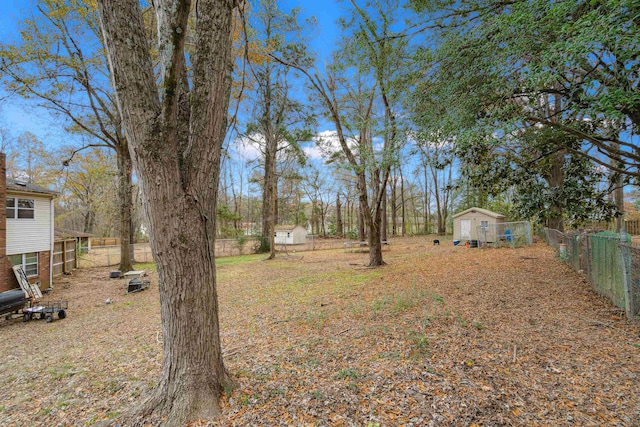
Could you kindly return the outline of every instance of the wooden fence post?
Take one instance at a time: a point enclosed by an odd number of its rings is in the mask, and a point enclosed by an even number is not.
[[[63,273],[67,273],[67,240],[63,240],[62,243],[62,257],[63,269]]]

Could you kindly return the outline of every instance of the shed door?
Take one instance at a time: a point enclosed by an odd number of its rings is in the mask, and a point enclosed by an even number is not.
[[[470,234],[471,228],[471,220],[466,220],[462,219],[464,220],[460,220],[460,239],[463,240],[470,240],[471,236]]]

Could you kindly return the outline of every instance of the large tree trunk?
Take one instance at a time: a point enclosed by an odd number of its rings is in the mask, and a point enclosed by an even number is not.
[[[392,226],[392,236],[396,236],[398,233],[397,226],[398,228],[397,213],[397,177],[394,170],[394,175],[391,181],[391,204]],[[387,215],[385,207],[385,212],[383,214],[385,218]],[[386,207],[386,195],[385,197],[385,205]],[[383,240],[387,240],[384,237]]]
[[[366,240],[365,223],[365,212],[364,214],[365,209],[368,209],[368,206],[363,205],[361,201],[360,201],[358,205],[358,235],[359,241],[363,242],[364,241]]]
[[[562,194],[565,176],[564,170],[566,151],[563,149],[554,154],[551,160],[552,164],[546,178],[548,184],[551,191],[552,196],[549,202],[550,204],[547,219],[548,228],[564,232],[564,198]]]
[[[128,152],[120,151],[122,149],[127,150],[126,143],[123,148],[117,150],[118,189],[117,193],[120,210],[120,252],[121,254],[119,267],[120,271],[125,272],[133,270],[133,240],[132,217],[133,205],[132,201],[133,197],[132,188],[133,188],[132,179],[132,165],[131,158]]]
[[[381,210],[382,210],[381,214],[380,237],[380,241],[387,241],[388,224],[387,203],[387,187],[385,186],[380,190],[383,191],[382,200]],[[396,229],[395,216],[394,214],[393,227],[393,234],[395,237]],[[391,197],[393,198],[395,194]],[[392,209],[393,212],[393,206]]]
[[[151,247],[158,268],[163,344],[162,376],[153,392],[132,415],[144,418],[164,417],[164,425],[176,426],[199,420],[211,420],[219,414],[219,397],[224,385],[231,381],[223,365],[220,341],[214,252],[217,190],[220,170],[220,155],[225,133],[230,84],[230,63],[232,0],[199,0],[191,73],[193,77],[191,93],[185,94],[182,83],[185,73],[184,40],[190,8],[189,1],[156,1],[154,6],[165,11],[169,24],[159,20],[161,58],[166,61],[161,100],[158,92],[139,0],[98,0],[99,14],[118,102],[129,141],[129,148],[141,185],[144,209],[149,222]],[[180,107],[186,108],[189,119],[185,122]]]
[[[442,197],[440,193],[438,175],[437,169],[431,163],[430,167],[432,175],[433,180],[434,196],[436,200],[437,227],[437,233],[440,235],[444,235],[446,231],[445,226],[446,226],[444,214],[444,210],[446,210],[446,206],[447,205],[443,206]]]
[[[368,240],[369,250],[369,257],[370,257],[368,266],[372,267],[384,265],[382,254],[381,235],[381,228],[382,222],[381,213],[381,209],[376,209],[373,215],[367,216],[370,223]]]
[[[275,258],[275,244],[274,237],[275,229],[276,189],[275,185],[276,181],[276,157],[277,141],[267,134],[265,144],[265,171],[263,183],[262,212],[262,240],[260,252],[264,253],[269,252],[269,259]]]

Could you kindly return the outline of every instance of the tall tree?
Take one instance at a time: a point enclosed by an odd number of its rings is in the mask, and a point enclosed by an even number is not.
[[[640,35],[637,21],[628,12],[635,2],[623,0],[610,2],[565,1],[549,2],[539,0],[507,2],[464,0],[453,13],[445,7],[435,11],[442,19],[437,23],[446,29],[439,32],[439,45],[434,55],[427,49],[422,51],[426,70],[419,87],[415,109],[418,122],[430,129],[443,132],[456,142],[458,152],[483,172],[480,186],[485,194],[495,195],[496,185],[504,177],[513,175],[513,166],[525,168],[522,173],[538,177],[538,185],[518,186],[518,201],[527,200],[526,206],[514,207],[522,213],[545,207],[547,211],[546,224],[562,230],[565,218],[575,224],[588,211],[599,217],[611,215],[610,205],[596,190],[597,175],[592,164],[579,162],[574,156],[582,156],[592,162],[629,177],[638,177],[639,157],[637,132],[640,103],[637,96]],[[507,160],[480,165],[479,157],[472,154],[483,151],[506,156]],[[540,188],[549,196],[548,203],[539,203]],[[576,173],[582,173],[582,185],[576,186]],[[509,153],[526,154],[515,162]],[[586,186],[593,187],[585,199]],[[597,209],[588,208],[592,203],[598,203]],[[468,168],[469,174],[481,175]],[[424,6],[427,2],[413,1]]]
[[[20,149],[15,151],[11,167],[8,171],[14,179],[18,179],[33,183],[40,185],[45,185],[46,162],[48,155],[43,142],[30,132],[26,132],[18,137],[16,146]]]
[[[255,18],[251,20],[253,29],[259,40],[254,43],[263,53],[262,61],[251,65],[250,69],[256,88],[252,101],[252,116],[246,130],[246,137],[259,147],[263,157],[264,170],[262,208],[262,237],[261,252],[270,252],[270,259],[275,258],[274,232],[277,216],[277,165],[279,152],[286,150],[301,153],[297,144],[300,139],[309,139],[310,133],[305,129],[312,120],[306,109],[291,93],[291,69],[267,56],[271,52],[284,52],[296,62],[306,61],[306,56],[300,28],[297,22],[298,9],[293,9],[288,15],[279,9],[277,0],[260,0],[254,14]]]
[[[104,235],[104,229],[115,229],[116,227],[107,228],[109,224],[114,224],[111,217],[117,209],[112,197],[114,186],[116,186],[117,174],[115,163],[112,159],[108,158],[104,150],[95,148],[86,152],[79,153],[74,160],[66,169],[65,179],[61,191],[61,195],[57,200],[60,206],[56,208],[56,223],[63,227],[82,231],[86,233]]]
[[[138,0],[98,0],[98,9],[118,104],[129,140],[129,149],[142,187],[143,203],[149,224],[152,251],[158,267],[163,343],[162,377],[153,391],[136,412],[143,417],[165,417],[165,425],[183,425],[196,420],[211,420],[219,414],[219,398],[224,386],[232,381],[223,364],[220,342],[215,262],[216,209],[222,145],[225,137],[232,70],[231,46],[232,18],[235,2],[230,0],[200,0],[196,8],[192,51],[186,56],[185,43],[191,4],[189,0],[159,0],[154,3],[158,26],[158,49],[162,79],[158,88],[140,4]]]
[[[103,146],[112,149],[116,153],[119,175],[117,191],[119,203],[120,227],[121,271],[132,270],[131,224],[132,206],[132,169],[126,136],[121,124],[112,90],[109,85],[109,75],[96,14],[95,3],[76,0],[38,0],[35,4],[37,11],[32,18],[23,22],[20,29],[20,42],[15,44],[0,44],[0,76],[7,90],[20,96],[32,100],[66,120],[68,132],[84,135],[89,142],[75,151],[90,147]],[[73,155],[64,164],[71,162]]]
[[[336,54],[332,65],[325,68],[324,73],[317,68],[284,57],[278,60],[301,71],[326,112],[326,116],[336,128],[335,133],[341,152],[341,156],[356,177],[362,228],[366,228],[367,239],[369,246],[369,266],[379,266],[384,264],[381,243],[383,202],[391,167],[396,162],[400,139],[400,128],[397,117],[396,78],[402,68],[403,49],[406,45],[405,41],[396,37],[392,28],[397,24],[393,14],[399,5],[398,1],[390,0],[382,2],[367,2],[364,9],[351,0],[352,9],[350,18],[342,21],[345,36],[340,55]],[[374,137],[383,140],[381,145],[374,143]],[[373,120],[379,111],[379,120]],[[359,232],[361,240],[364,229]],[[377,18],[380,29],[374,22]],[[381,122],[379,128],[373,125]]]
[[[370,265],[383,265],[381,241],[386,231],[386,213],[383,221],[382,216],[386,203],[387,186],[392,167],[398,160],[399,150],[402,141],[400,120],[398,118],[399,100],[406,88],[404,75],[409,69],[405,61],[407,41],[398,35],[395,27],[400,26],[397,12],[401,5],[398,0],[368,1],[361,7],[354,0],[350,0],[352,11],[350,18],[343,21],[343,28],[352,30],[355,43],[347,43],[351,48],[346,50],[359,71],[370,75],[378,89],[382,112],[382,128],[378,132],[383,141],[379,159],[372,172],[372,204],[369,214],[366,210],[364,214],[369,228]],[[360,152],[361,156],[370,156],[373,150]],[[372,218],[367,218],[371,214]]]
[[[446,233],[446,227],[447,219],[450,213],[452,195],[454,186],[453,179],[453,174],[455,155],[453,145],[448,141],[438,138],[437,134],[428,134],[418,133],[417,142],[417,147],[425,164],[425,173],[430,173],[430,181],[432,184],[429,190],[435,201],[437,230],[438,234],[442,235]]]
[[[439,28],[437,42],[429,45],[439,45],[434,58],[426,47],[423,53],[427,60],[424,76],[439,75],[438,84],[429,88],[441,104],[447,107],[447,114],[438,118],[438,128],[465,128],[470,131],[485,128],[485,134],[509,135],[525,127],[538,126],[550,127],[574,137],[580,143],[561,147],[634,179],[640,177],[640,143],[638,138],[640,122],[639,71],[640,22],[632,12],[638,8],[637,0],[591,1],[553,1],[537,0],[498,2],[487,0],[464,0],[458,3],[455,13],[442,2],[413,1],[415,6],[428,9],[437,18],[424,25]],[[429,115],[430,109],[422,108],[423,113]],[[616,133],[610,130],[615,123]],[[602,156],[614,160],[613,164]]]

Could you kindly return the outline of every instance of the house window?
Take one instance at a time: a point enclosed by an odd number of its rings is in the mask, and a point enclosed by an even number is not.
[[[28,277],[38,276],[38,255],[37,251],[32,253],[18,254],[13,255],[9,255],[10,262],[14,265],[22,265],[23,269]]]
[[[481,230],[483,231],[487,231],[488,229],[488,221],[481,221]]]
[[[6,198],[6,218],[30,219],[34,218],[35,207],[35,203],[34,199],[12,198]]]

